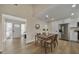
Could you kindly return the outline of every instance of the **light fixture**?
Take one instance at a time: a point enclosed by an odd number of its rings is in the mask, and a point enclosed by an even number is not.
[[[75,13],[71,13],[71,16],[75,15],[73,14]]]
[[[45,17],[48,18],[50,16],[46,15]]]
[[[72,6],[73,8],[76,7],[76,4],[73,4]]]

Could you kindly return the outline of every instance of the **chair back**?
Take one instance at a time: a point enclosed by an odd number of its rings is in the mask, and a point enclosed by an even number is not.
[[[41,33],[46,36],[46,33],[45,32]]]
[[[54,36],[53,35],[47,38],[52,41],[51,42],[51,44],[54,40]]]
[[[37,33],[37,35],[41,35],[41,33]]]
[[[38,39],[39,35],[41,35],[41,33],[37,33],[36,35]]]
[[[55,34],[54,37],[54,41],[57,40],[58,34]]]

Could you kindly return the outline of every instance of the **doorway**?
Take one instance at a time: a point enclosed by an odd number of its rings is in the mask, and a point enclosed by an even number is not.
[[[5,33],[6,39],[21,39],[23,36],[25,32],[25,24],[21,24],[10,22],[5,22],[6,26],[5,24]]]
[[[60,24],[60,30],[59,28],[61,35],[61,39],[66,40],[68,40],[68,24]]]

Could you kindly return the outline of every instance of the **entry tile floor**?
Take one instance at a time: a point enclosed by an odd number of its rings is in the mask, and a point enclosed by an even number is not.
[[[34,42],[27,44],[26,45],[25,40],[17,39],[9,40],[11,39],[7,40],[6,41],[4,44],[4,49],[3,54],[45,54],[44,49],[45,48],[40,47],[40,44],[36,45],[35,44]],[[51,53],[49,48],[48,47],[47,51],[48,49],[47,54],[78,54],[79,52],[79,43],[67,41],[62,40],[58,40],[59,44],[58,42],[58,46],[55,47],[57,48],[53,48],[52,53]]]

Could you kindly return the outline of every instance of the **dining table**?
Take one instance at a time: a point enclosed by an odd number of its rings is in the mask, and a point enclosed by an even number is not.
[[[38,35],[39,41],[40,39],[41,46],[42,48],[42,43],[44,42],[45,54],[47,50],[46,51],[46,47],[45,42],[50,39],[47,39],[52,36],[54,35],[52,34],[48,34],[44,35],[46,34],[40,34],[42,35]]]

